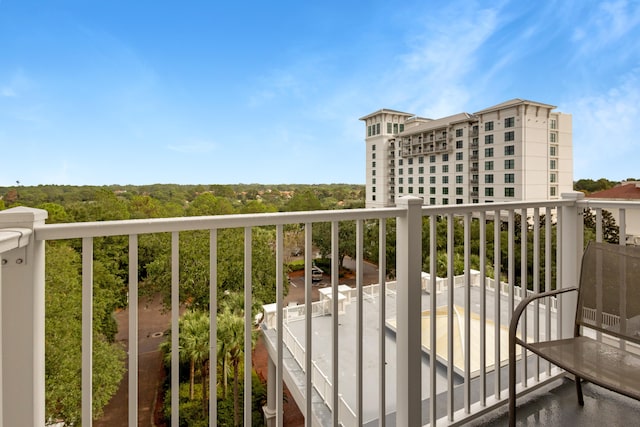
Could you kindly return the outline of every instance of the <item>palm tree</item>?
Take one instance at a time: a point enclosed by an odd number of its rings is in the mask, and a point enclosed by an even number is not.
[[[188,362],[190,367],[190,383],[189,396],[192,401],[195,398],[194,391],[196,372],[196,367],[199,367],[203,388],[203,406],[205,413],[207,406],[207,393],[206,388],[208,376],[208,372],[207,368],[209,357],[209,331],[210,323],[208,314],[204,312],[195,310],[187,310],[180,320],[179,325],[180,334],[179,337],[179,357],[182,363]],[[171,361],[171,338],[161,344],[163,350],[167,361]]]
[[[223,385],[223,399],[227,395],[227,362],[231,365],[233,372],[234,388],[233,386],[234,398],[234,425],[239,425],[239,390],[238,386],[239,368],[244,352],[244,319],[228,309],[225,309],[217,315],[218,335],[218,360],[222,363]]]

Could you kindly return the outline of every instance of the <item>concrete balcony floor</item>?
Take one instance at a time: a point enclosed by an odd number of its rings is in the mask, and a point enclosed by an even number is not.
[[[564,379],[558,386],[551,385],[545,390],[534,391],[529,395],[519,399],[517,409],[517,426],[561,426],[602,427],[635,426],[640,425],[640,402],[589,383],[583,383],[584,407],[578,406],[574,381]],[[503,406],[500,410],[496,411],[470,423],[469,426],[482,426],[495,427],[508,425],[508,418],[507,407]]]

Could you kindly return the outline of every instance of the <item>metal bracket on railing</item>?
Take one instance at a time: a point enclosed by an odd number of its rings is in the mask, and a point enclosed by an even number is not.
[[[15,228],[11,229],[0,229],[0,252],[2,252],[2,259],[1,263],[3,268],[8,268],[28,265],[27,264],[27,251],[26,247],[29,243],[29,238],[32,233],[32,229],[20,228]]]

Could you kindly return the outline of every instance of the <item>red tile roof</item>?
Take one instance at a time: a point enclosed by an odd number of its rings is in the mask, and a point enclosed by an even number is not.
[[[640,182],[633,182],[631,183],[623,183],[615,187],[610,189],[592,193],[585,198],[612,199],[635,200],[640,200]]]

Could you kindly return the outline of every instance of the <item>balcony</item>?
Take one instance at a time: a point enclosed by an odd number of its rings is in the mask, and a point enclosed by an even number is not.
[[[579,193],[567,193],[560,200],[466,205],[424,206],[419,198],[399,198],[393,208],[197,217],[45,225],[46,211],[19,207],[0,212],[0,266],[2,357],[0,413],[3,426],[39,426],[45,425],[44,310],[45,242],[81,238],[83,287],[82,310],[82,425],[91,425],[92,411],[93,251],[96,239],[120,235],[128,239],[129,281],[129,325],[138,325],[138,237],[165,232],[171,236],[171,330],[178,331],[180,311],[180,236],[197,229],[210,234],[211,266],[226,261],[214,242],[223,229],[244,229],[244,307],[251,308],[253,283],[252,232],[266,227],[274,231],[273,262],[275,266],[276,300],[265,306],[265,318],[259,328],[269,350],[267,396],[264,412],[267,425],[283,425],[283,384],[286,384],[309,425],[377,425],[381,419],[398,426],[503,423],[507,395],[504,328],[522,295],[548,290],[555,276],[560,287],[576,284],[583,239],[583,211],[595,210],[598,225],[604,210],[616,209],[620,214],[620,235],[625,236],[625,219],[640,213],[640,203],[584,201]],[[519,359],[519,395],[535,397],[519,399],[521,421],[529,425],[562,423],[566,420],[615,425],[632,425],[640,414],[640,404],[590,386],[585,389],[585,408],[578,408],[565,373],[527,354]],[[304,224],[304,265],[313,265],[312,229],[320,223],[330,223],[331,259],[339,258],[339,229],[345,221],[355,224],[355,287],[343,287],[336,262],[331,267],[329,284],[320,293],[313,283],[310,266],[304,273],[304,304],[289,307],[284,305],[284,226]],[[532,339],[561,336],[572,333],[571,300],[551,300],[533,307],[525,330]],[[138,406],[140,371],[131,369],[126,376],[128,416],[117,425],[137,425],[143,408]],[[378,284],[364,287],[364,248],[378,235]],[[170,400],[177,403],[179,387],[178,337],[172,334]],[[251,371],[246,369],[243,380],[242,425],[251,426],[252,390]],[[252,333],[254,321],[249,308],[244,316],[244,366],[252,366]],[[129,333],[128,366],[140,366],[139,331],[134,326]],[[387,272],[387,237],[395,235],[396,264]],[[216,268],[210,269],[211,305],[215,306],[218,297]],[[533,288],[525,291],[516,283],[516,271],[526,271]],[[463,274],[454,275],[454,248],[462,248]],[[217,425],[216,399],[209,399],[210,425]],[[532,241],[521,246],[516,240],[517,230],[532,234]],[[422,243],[428,236],[430,260],[423,268]],[[171,424],[177,427],[180,416],[178,405],[172,405]],[[446,278],[437,278],[437,262],[446,262]],[[526,249],[535,249],[531,266],[527,264]],[[438,252],[436,240],[446,240],[446,251]],[[213,373],[208,380],[213,391],[219,379]],[[216,373],[217,360],[209,359],[209,372]],[[471,258],[480,259],[477,271],[471,268]],[[603,227],[596,227],[595,238],[602,240]],[[471,243],[477,237],[481,243],[476,254]],[[211,328],[211,342],[217,341],[217,328]],[[315,302],[311,295],[316,292],[322,296]],[[531,221],[516,221],[519,215]],[[551,258],[557,261],[552,272]],[[554,233],[558,244],[551,244]]]

